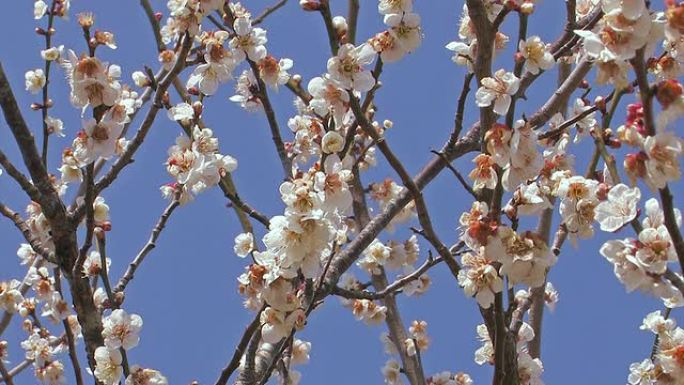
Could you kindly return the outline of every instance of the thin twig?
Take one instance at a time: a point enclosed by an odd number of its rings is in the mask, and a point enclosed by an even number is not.
[[[163,212],[153,230],[147,242],[129,265],[126,271],[117,284],[113,291],[116,292],[123,292],[128,284],[133,278],[136,271],[147,255],[150,252],[156,247],[156,241],[164,229],[168,220],[175,210],[180,204],[180,200],[181,188],[178,188],[174,195],[174,199],[172,201]]]

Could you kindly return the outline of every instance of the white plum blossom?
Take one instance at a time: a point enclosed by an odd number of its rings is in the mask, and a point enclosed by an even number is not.
[[[684,145],[681,138],[670,132],[661,132],[653,136],[648,136],[644,142],[644,150],[648,157],[646,164],[650,184],[659,189],[664,188],[668,182],[680,180],[681,174],[681,169],[679,159],[684,151]]]
[[[180,122],[181,124],[186,125],[190,124],[195,118],[195,110],[190,104],[182,102],[174,106],[169,109],[167,114],[169,119]]]
[[[389,27],[388,31],[379,33],[371,40],[371,44],[380,55],[384,62],[394,62],[400,59],[406,54],[415,51],[421,43],[422,37],[420,26],[420,16],[413,13],[406,13],[402,14],[389,14],[384,16],[384,23]]]
[[[525,59],[525,67],[526,71],[534,75],[538,74],[541,70],[546,71],[553,67],[555,60],[553,56],[546,45],[542,42],[540,37],[536,36],[532,36],[524,40],[520,40],[518,48],[520,52]]]
[[[104,346],[100,346],[95,350],[94,357],[96,364],[94,375],[97,379],[105,385],[114,385],[118,384],[123,374],[122,360],[122,356],[119,350],[110,350]]]
[[[652,359],[645,359],[641,362],[632,363],[629,368],[630,372],[628,379],[628,384],[633,385],[652,385],[656,383],[656,377],[655,366],[651,360]]]
[[[250,252],[254,250],[254,241],[252,233],[241,233],[236,236],[234,242],[234,251],[236,255],[244,259]]]
[[[327,67],[330,78],[338,83],[343,88],[347,90],[354,90],[360,92],[370,91],[375,84],[375,80],[370,70],[363,67],[372,63],[375,57],[375,51],[371,45],[365,44],[356,47],[351,44],[345,44],[340,47],[337,56],[330,58],[327,63]]]
[[[463,269],[459,271],[458,278],[459,283],[464,289],[464,293],[468,296],[474,296],[482,308],[489,308],[493,303],[495,294],[503,291],[503,281],[494,267],[489,261],[478,254],[471,253],[467,253],[462,256]]]
[[[138,365],[133,365],[130,369],[130,373],[125,381],[125,385],[168,385],[168,380],[163,376],[161,372],[151,369],[143,368]]]
[[[394,14],[401,14],[407,12],[411,12],[413,8],[413,0],[380,0],[378,6],[378,12],[383,15]]]
[[[595,209],[595,218],[600,224],[601,231],[614,232],[633,220],[637,214],[637,206],[641,197],[641,193],[638,187],[630,188],[623,184],[619,184],[612,187],[609,192],[606,200],[598,204]]]
[[[46,77],[44,71],[41,69],[36,69],[34,70],[30,70],[25,73],[25,86],[26,90],[33,94],[40,92],[46,84]]]
[[[65,135],[63,131],[64,125],[61,119],[52,117],[48,115],[45,119],[45,123],[47,127],[48,133],[56,135],[60,137],[64,137]]]
[[[481,80],[481,84],[476,93],[477,106],[482,107],[488,107],[492,105],[495,113],[499,115],[505,115],[509,108],[511,101],[511,96],[517,92],[519,87],[520,81],[512,72],[507,72],[503,69],[499,69],[492,77],[486,77]]]
[[[383,375],[385,383],[389,385],[402,385],[403,383],[401,373],[401,364],[395,360],[388,360],[384,366],[381,371]]]
[[[317,77],[311,79],[308,84],[307,89],[311,95],[312,99],[309,104],[316,114],[323,117],[331,113],[335,120],[336,124],[342,124],[344,116],[347,110],[347,106],[349,102],[349,94],[335,82],[331,80],[329,76]]]
[[[109,316],[104,319],[103,324],[103,330],[102,334],[107,348],[112,349],[122,348],[128,350],[138,345],[139,339],[139,334],[143,324],[142,319],[139,315],[133,314],[129,314],[125,311],[121,309],[115,309]]]
[[[40,19],[46,14],[48,9],[48,5],[42,0],[35,0],[34,5],[33,15],[36,20]]]
[[[257,62],[265,58],[267,54],[267,50],[265,46],[267,42],[266,31],[260,28],[252,28],[250,17],[239,17],[235,19],[233,26],[237,36],[230,40],[230,47],[235,50],[235,57],[238,62],[244,60],[246,57],[253,62]]]
[[[0,281],[0,308],[9,313],[13,313],[17,311],[19,305],[24,299],[22,294],[20,290],[21,283],[17,280],[12,280],[8,282]]]

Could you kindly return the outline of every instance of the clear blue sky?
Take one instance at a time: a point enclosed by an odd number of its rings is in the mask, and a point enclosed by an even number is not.
[[[129,362],[161,370],[173,384],[212,383],[231,356],[235,345],[253,315],[242,308],[235,280],[246,264],[232,252],[233,238],[242,230],[220,191],[214,188],[175,213],[159,242],[127,289],[125,310],[142,315],[144,322],[140,345],[129,352]],[[548,384],[598,383],[625,384],[629,364],[649,356],[653,336],[637,329],[646,313],[663,308],[660,301],[637,293],[628,295],[612,273],[612,266],[598,254],[598,248],[608,237],[597,230],[598,237],[573,249],[567,244],[549,277],[561,294],[558,309],[545,318],[542,357],[546,371],[543,378]],[[456,39],[462,1],[418,1],[415,10],[422,16],[425,40],[419,50],[396,64],[385,66],[382,89],[377,93],[378,119],[393,119],[396,127],[389,132],[389,142],[411,172],[416,173],[449,136],[464,70],[452,63],[444,44]],[[171,180],[163,167],[166,151],[180,132],[178,126],[160,114],[142,150],[114,186],[103,193],[111,209],[113,225],[108,244],[112,262],[111,275],[116,280],[144,243],[166,203],[160,196],[158,187]],[[314,314],[300,337],[312,342],[311,363],[298,369],[303,372],[302,384],[382,384],[381,368],[386,359],[378,337],[385,327],[368,327],[356,320],[335,298],[331,298]],[[423,298],[399,298],[405,320],[426,319],[433,345],[422,355],[427,375],[445,370],[469,372],[477,384],[490,383],[492,368],[475,365],[472,354],[480,346],[474,329],[481,320],[475,300],[466,298],[444,266],[432,269],[433,287]],[[205,120],[220,139],[222,152],[235,156],[241,164],[234,177],[242,197],[270,216],[283,212],[277,189],[281,172],[264,115],[246,113],[227,99],[234,92],[231,82],[205,104]],[[103,59],[121,65],[126,81],[145,64],[157,68],[156,52],[150,28],[137,1],[99,1],[73,1],[71,22],[57,21],[55,42],[82,52],[85,46],[74,16],[81,11],[94,11],[97,28],[113,31],[119,46],[118,50],[99,49]],[[269,52],[276,56],[294,59],[293,73],[301,73],[305,81],[324,72],[329,51],[320,15],[302,12],[293,0],[266,21]],[[39,53],[44,41],[33,33],[32,0],[3,3],[4,16],[0,28],[0,58],[30,125],[37,128],[41,118],[27,106],[37,99],[23,90],[24,71],[43,66]],[[425,192],[436,228],[444,242],[456,241],[458,217],[470,202],[451,174],[443,173]],[[64,120],[67,137],[51,140],[51,172],[57,173],[60,154],[80,127],[79,111],[69,105],[62,70],[56,70],[50,93],[57,103],[51,114]],[[563,28],[565,7],[563,1],[549,0],[542,3],[530,22],[530,32],[550,42]],[[0,280],[21,277],[25,271],[15,254],[21,235],[2,218],[0,236]],[[528,93],[529,101],[518,105],[518,112],[530,113],[555,90],[555,72],[544,75]],[[383,27],[374,1],[362,1],[358,40],[366,39]],[[21,211],[28,202],[7,175],[0,177],[0,200]],[[291,94],[285,88],[272,96],[282,129],[294,112]],[[10,358],[16,364],[24,358],[18,342],[24,337],[17,320],[3,338],[10,340]],[[17,150],[3,119],[0,123],[0,147],[18,161]],[[394,175],[384,165],[364,176],[364,183]],[[469,99],[466,117],[467,126],[479,118],[473,98]],[[578,170],[583,170],[589,156],[587,140],[578,152]],[[256,0],[245,3],[255,14],[273,1]],[[381,240],[405,239],[406,231],[382,235]],[[510,50],[499,57],[512,69]],[[470,157],[456,163],[463,170],[470,168]],[[165,1],[155,0],[154,8],[166,12]],[[32,377],[24,375],[16,383],[32,383]],[[504,25],[509,32],[515,16]],[[674,317],[682,321],[681,311],[674,311]],[[335,8],[347,2],[333,1]],[[620,237],[631,236],[629,228]]]

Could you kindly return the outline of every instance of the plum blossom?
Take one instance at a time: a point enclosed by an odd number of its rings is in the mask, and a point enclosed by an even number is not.
[[[468,296],[475,296],[478,304],[484,308],[489,308],[494,301],[494,294],[501,292],[503,289],[503,281],[499,276],[495,268],[488,260],[476,253],[467,253],[462,256],[463,269],[459,271],[458,278],[459,283],[464,289],[464,293]]]
[[[384,16],[384,22],[389,28],[387,31],[381,32],[371,39],[370,43],[376,51],[380,54],[383,61],[388,63],[397,61],[402,58],[405,54],[415,51],[421,43],[422,38],[420,26],[420,16],[413,13],[406,13],[402,14],[389,14]]]
[[[531,36],[525,40],[521,40],[518,47],[519,51],[525,59],[525,67],[526,71],[534,75],[538,74],[541,70],[546,71],[553,67],[555,60],[553,56],[546,45],[542,42],[540,37],[536,36]]]
[[[538,151],[537,146],[536,136],[530,125],[522,120],[517,121],[510,140],[510,159],[505,168],[502,178],[502,185],[506,191],[512,191],[522,183],[533,178],[540,173],[544,165],[544,160],[542,154]]]
[[[42,0],[35,0],[34,5],[33,15],[36,20],[40,19],[46,14],[48,9],[48,5]]]
[[[645,359],[641,362],[632,363],[629,368],[630,372],[628,379],[628,384],[633,385],[652,385],[656,383],[656,376],[655,367],[651,359]]]
[[[339,48],[337,56],[330,58],[327,63],[327,67],[330,78],[338,83],[343,88],[347,90],[354,90],[360,92],[365,92],[370,90],[375,84],[375,80],[370,71],[363,67],[372,63],[375,57],[375,52],[371,45],[365,44],[356,47],[351,44],[344,44]]]
[[[385,383],[389,385],[402,385],[403,383],[401,375],[401,364],[395,360],[389,360],[383,367],[381,371],[383,375]]]
[[[109,316],[104,319],[103,324],[103,330],[102,334],[107,348],[112,349],[122,348],[128,350],[136,346],[140,339],[139,334],[143,324],[142,319],[139,315],[133,314],[129,314],[125,311],[121,309],[115,309]]]
[[[235,236],[234,247],[234,251],[237,256],[244,258],[254,249],[254,242],[252,233],[242,233]]]
[[[0,308],[7,312],[12,313],[17,312],[19,304],[23,301],[23,296],[20,290],[21,283],[17,280],[12,280],[8,282],[0,281]]]
[[[130,373],[125,381],[125,385],[168,385],[168,380],[163,376],[161,372],[151,369],[143,368],[138,365],[133,365],[130,369]]]
[[[673,133],[667,132],[662,132],[652,136],[648,136],[644,142],[644,150],[648,157],[646,163],[646,167],[650,184],[659,189],[664,188],[668,182],[678,180],[681,176],[681,171],[679,159],[684,151],[684,146],[681,139]]]
[[[598,204],[595,209],[595,218],[600,224],[601,231],[614,232],[633,220],[637,214],[637,205],[641,197],[641,193],[638,187],[630,188],[623,184],[619,184],[612,187],[609,192],[606,200]]]
[[[293,67],[293,62],[291,59],[285,58],[277,60],[272,56],[269,55],[257,63],[260,71],[260,75],[266,84],[276,90],[278,89],[278,86],[286,84],[291,76],[287,71]]]
[[[46,83],[46,77],[42,69],[37,69],[33,70],[25,72],[25,86],[26,90],[33,94],[40,92]]]
[[[233,24],[236,36],[230,40],[230,47],[235,50],[235,56],[238,63],[246,58],[252,61],[257,62],[265,58],[267,54],[267,50],[265,46],[267,41],[266,31],[260,28],[252,28],[250,17],[237,17]]]
[[[71,89],[71,101],[74,106],[80,108],[85,107],[89,105],[94,108],[103,105],[110,106],[114,105],[120,96],[121,92],[121,86],[118,80],[121,74],[121,69],[117,66],[102,62],[98,58],[94,57],[84,56],[80,58],[71,50],[69,50],[66,59],[61,59],[60,63],[64,70]]]
[[[483,188],[494,189],[498,183],[498,179],[495,167],[496,163],[492,157],[486,154],[478,154],[473,161],[476,165],[475,167],[468,176],[474,181],[473,189],[478,190]]]
[[[378,6],[378,12],[383,15],[396,14],[401,14],[407,12],[411,12],[413,8],[413,0],[380,0]]]
[[[492,105],[495,113],[499,115],[506,115],[511,102],[511,96],[517,92],[519,87],[520,81],[513,73],[501,69],[495,72],[494,77],[486,77],[481,80],[481,85],[476,94],[477,105],[480,107],[488,107]]]
[[[252,89],[253,87],[257,87],[257,81],[252,71],[248,70],[244,70],[238,79],[235,87],[236,91],[236,95],[231,96],[229,99],[233,102],[238,103],[241,107],[250,112],[256,111],[262,108],[262,104],[261,101],[257,95],[253,94]]]
[[[89,119],[83,122],[83,129],[73,141],[74,157],[82,164],[86,164],[91,163],[101,157],[107,159],[113,156],[116,152],[119,137],[123,131],[124,125],[113,120],[105,118],[98,122],[94,119]]]
[[[110,350],[103,346],[99,346],[95,352],[94,357],[96,364],[94,372],[94,376],[105,385],[114,385],[118,384],[123,374],[122,361],[122,356],[119,350]]]
[[[323,117],[331,112],[337,125],[342,124],[344,116],[348,108],[349,99],[349,95],[344,89],[340,87],[326,75],[327,76],[312,78],[309,82],[307,88],[313,99],[310,102],[310,106],[316,114]]]

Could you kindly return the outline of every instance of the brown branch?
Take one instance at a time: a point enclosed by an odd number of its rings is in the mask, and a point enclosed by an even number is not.
[[[465,104],[467,100],[467,97],[470,91],[470,84],[474,76],[474,73],[470,72],[464,76],[463,85],[457,104],[457,111],[455,115],[454,123],[454,127],[446,147],[451,147],[455,144],[459,137],[463,128],[464,113],[465,109]]]
[[[362,111],[357,98],[352,92],[349,92],[350,100],[350,106],[355,116],[357,121],[364,131],[377,142],[377,146],[393,169],[396,171],[405,186],[410,192],[414,200],[419,221],[425,233],[425,236],[433,245],[442,258],[451,266],[455,266],[457,272],[459,269],[458,264],[452,257],[448,249],[440,240],[433,228],[425,202],[422,195],[421,191],[406,170],[403,165],[390,148],[385,139],[380,136]]]
[[[21,153],[24,163],[27,168],[35,186],[40,193],[40,196],[31,197],[32,199],[37,198],[48,219],[55,219],[59,222],[65,222],[65,210],[50,180],[49,176],[36,147],[34,138],[23,117],[17,103],[1,63],[0,64],[0,104],[6,121],[16,141]]]
[[[47,169],[48,147],[48,142],[50,134],[47,123],[48,111],[51,103],[49,97],[50,72],[52,64],[51,60],[45,60],[44,67],[45,84],[42,89],[42,121],[43,131],[42,154],[41,158],[44,165]],[[52,48],[52,36],[54,33],[53,25],[55,14],[55,8],[57,4],[57,0],[53,0],[51,4],[50,11],[48,14],[48,21],[47,28],[44,35],[45,39],[45,50]]]
[[[346,39],[348,43],[355,44],[356,38],[359,10],[360,7],[359,0],[349,0],[348,3],[347,29]]]
[[[54,252],[43,246],[43,245],[31,232],[31,230],[19,214],[0,202],[0,214],[1,214],[13,222],[14,226],[20,231],[25,239],[36,253],[50,262],[54,264],[58,262]]]
[[[92,245],[92,240],[95,228],[94,211],[94,207],[93,207],[95,198],[94,189],[94,164],[91,163],[85,167],[85,178],[86,190],[84,200],[86,215],[86,233],[85,238],[72,272],[73,276],[79,276],[81,272],[84,263],[87,258],[87,254]]]
[[[0,362],[0,375],[6,384],[10,385],[14,385],[12,377],[4,365],[1,359]]]
[[[149,0],[140,0],[140,3],[144,10],[150,24],[152,28],[156,43],[158,48],[160,52],[165,46],[160,32],[160,24],[156,17]]]
[[[78,385],[83,385],[83,380],[81,368],[76,349],[75,338],[67,317],[62,323],[65,331],[65,337],[68,349],[68,353],[74,372],[76,383]],[[55,287],[61,298],[64,299],[61,283],[61,274],[59,268],[55,268],[54,271],[54,275]]]
[[[128,284],[134,277],[134,275],[140,265],[144,260],[148,253],[152,251],[156,246],[156,241],[164,229],[168,220],[175,210],[180,204],[180,196],[182,189],[180,186],[175,193],[173,200],[166,208],[160,217],[151,234],[147,242],[129,265],[126,271],[117,284],[113,291],[116,292],[123,292]]]
[[[337,55],[339,47],[339,42],[337,34],[332,20],[332,16],[330,7],[329,0],[325,0],[320,2],[319,10],[324,21],[329,41],[329,45],[333,56]]]
[[[349,299],[356,299],[379,300],[391,295],[397,295],[403,287],[419,278],[431,268],[444,261],[444,259],[440,257],[435,259],[430,256],[420,267],[411,273],[401,278],[399,278],[380,291],[372,292],[364,290],[358,291],[345,289],[337,286],[332,290],[332,294]]]
[[[246,58],[251,68],[258,85],[257,95],[263,106],[271,132],[272,138],[276,148],[277,153],[279,157],[285,180],[291,178],[292,174],[292,163],[290,158],[289,158],[282,139],[278,122],[272,105],[269,98],[265,82],[262,78],[257,64],[249,58]]]
[[[267,17],[282,7],[286,4],[288,0],[279,0],[278,2],[273,5],[266,8],[262,11],[262,13],[252,20],[252,26],[255,26],[262,23],[265,19]]]
[[[528,122],[534,129],[541,127],[557,112],[561,109],[570,94],[575,91],[591,68],[592,64],[588,59],[584,58],[577,65],[571,73],[542,107],[534,114],[529,118]]]

